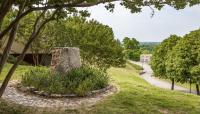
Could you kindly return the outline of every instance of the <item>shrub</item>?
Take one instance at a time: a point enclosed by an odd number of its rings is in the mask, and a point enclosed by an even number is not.
[[[71,70],[65,74],[57,74],[59,73],[51,74],[51,73],[49,69],[45,67],[36,67],[32,69],[25,73],[22,77],[22,84],[25,86],[32,86],[36,88],[37,90],[44,91],[51,93],[68,94],[72,94],[70,93],[76,94],[80,96],[82,96],[86,95],[89,91],[101,89],[107,86],[108,86],[109,80],[107,74],[97,69],[90,67],[85,66]]]
[[[44,87],[48,87],[49,85],[50,80],[49,76],[51,75],[49,70],[45,67],[35,67],[26,72],[25,73],[22,77],[22,84],[25,86],[32,86],[36,88],[37,89],[43,89]]]

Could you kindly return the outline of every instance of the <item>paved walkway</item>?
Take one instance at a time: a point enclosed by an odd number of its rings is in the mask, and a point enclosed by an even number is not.
[[[101,93],[101,94],[89,97],[77,98],[47,98],[41,97],[34,95],[28,94],[21,92],[16,89],[15,84],[18,82],[14,81],[11,81],[7,87],[5,92],[2,97],[4,99],[8,101],[9,101],[13,102],[17,104],[21,104],[25,106],[37,107],[44,108],[54,108],[75,109],[83,107],[88,107],[92,106],[107,96],[112,94],[116,92],[117,90],[118,89],[114,87],[113,89],[109,90],[108,89],[105,93]]]
[[[171,89],[171,83],[164,81],[161,80],[153,76],[153,72],[150,66],[151,65],[149,65],[146,63],[137,62],[131,61],[132,63],[142,66],[145,72],[143,75],[141,75],[143,79],[144,79],[149,83],[155,86],[166,89]],[[187,93],[191,92],[189,90],[189,89],[179,86],[175,85],[174,89],[178,91],[181,91]],[[196,94],[195,90],[194,92],[193,90],[192,93]]]

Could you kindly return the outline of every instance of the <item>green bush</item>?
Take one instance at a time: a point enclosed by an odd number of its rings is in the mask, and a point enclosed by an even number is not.
[[[32,86],[36,88],[37,90],[44,91],[51,93],[68,94],[74,93],[80,96],[82,96],[86,95],[89,91],[101,89],[107,86],[108,86],[109,80],[107,74],[97,69],[90,67],[84,66],[79,68],[73,69],[65,74],[52,74],[48,68],[44,67],[36,67],[32,69],[25,73],[22,77],[22,84],[25,86]]]

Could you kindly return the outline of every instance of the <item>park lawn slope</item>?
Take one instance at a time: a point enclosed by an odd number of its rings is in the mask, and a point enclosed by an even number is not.
[[[189,83],[185,83],[175,82],[175,86],[176,85],[189,89],[190,89],[190,84]],[[193,82],[193,84],[191,84],[191,90],[196,91],[196,86]],[[157,78],[163,81],[165,81],[171,83],[172,83],[169,79],[165,79]]]
[[[179,92],[167,90],[163,90],[152,86],[142,79],[138,74],[139,71],[134,69],[134,67],[128,64],[125,68],[112,68],[108,70],[108,72],[111,78],[112,83],[116,84],[119,89],[119,92],[115,94],[110,96],[96,104],[95,106],[87,108],[81,107],[80,109],[74,110],[57,111],[56,114],[63,113],[67,113],[96,114],[150,114],[161,114],[165,113],[172,114],[200,114],[200,97],[195,95]],[[6,111],[14,114],[15,113],[25,114],[34,113],[41,113],[38,109],[26,107],[20,105],[12,104],[6,105],[6,103],[1,100],[0,105],[0,112],[3,112],[3,110],[7,110]],[[44,112],[48,114],[55,113],[55,109],[51,109],[54,111],[52,112]],[[14,78],[20,79],[20,77],[16,76],[12,79],[16,79]],[[18,68],[16,73],[20,72]],[[4,107],[1,107],[3,102]]]
[[[200,114],[200,97],[195,95],[174,91],[167,90],[163,90],[152,86],[145,81],[137,74],[132,66],[128,65],[127,66],[126,68],[113,68],[109,69],[109,73],[112,78],[116,84],[120,86],[120,92],[108,98],[92,108],[92,112],[94,113],[103,114],[114,114],[118,113],[125,114],[142,114],[140,113],[149,114],[166,113],[173,114],[177,113],[184,114]]]

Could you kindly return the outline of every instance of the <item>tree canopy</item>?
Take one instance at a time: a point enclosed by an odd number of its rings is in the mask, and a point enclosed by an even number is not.
[[[40,46],[40,49],[46,50],[50,49],[54,47],[65,47],[63,46],[72,47],[79,47],[81,51],[82,62],[86,64],[89,64],[97,66],[100,68],[106,69],[110,67],[111,66],[124,66],[125,62],[123,52],[122,54],[123,49],[119,41],[115,40],[112,28],[106,25],[104,25],[94,20],[87,21],[85,18],[76,16],[74,17],[70,17],[67,19],[65,19],[58,21],[51,22],[46,26],[44,30],[41,34],[43,38],[43,42],[42,44],[40,39],[40,43],[43,47]],[[33,42],[33,44],[36,44],[39,42]],[[38,47],[39,46],[35,45],[34,47]]]
[[[199,70],[200,60],[199,62],[200,46],[200,30],[195,30],[197,31],[193,31],[183,37],[172,50],[168,55],[167,57],[166,64],[166,73],[167,75],[176,79],[176,81],[181,81],[179,82],[185,83],[191,81],[191,83],[194,83],[198,85],[200,80],[199,78],[200,74]]]
[[[125,37],[123,40],[123,42],[124,52],[127,59],[130,59],[135,61],[139,61],[141,52],[140,49],[139,40],[138,42],[135,38],[131,38]]]
[[[170,79],[172,82],[172,90],[173,88],[174,82],[188,83],[189,82],[191,86],[191,82],[192,83],[196,84],[197,94],[200,95],[199,89],[200,79],[200,33],[200,29],[198,30],[192,31],[181,38],[175,35],[170,36],[169,38],[165,40],[156,48],[152,57],[151,66],[154,72],[155,76],[162,78]]]
[[[166,61],[168,57],[167,56],[167,55],[173,48],[181,38],[180,37],[175,35],[171,35],[170,37],[166,39],[159,45],[158,45],[154,51],[153,55],[152,56],[151,63],[151,67],[154,72],[154,75],[160,78],[168,78],[172,80],[174,83],[174,78],[173,76],[175,75],[169,75],[173,77],[168,77],[167,73],[166,72]],[[173,84],[172,85],[173,87]]]

